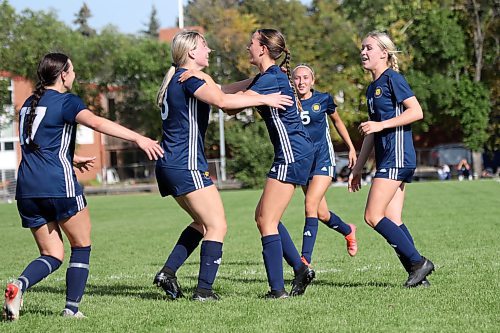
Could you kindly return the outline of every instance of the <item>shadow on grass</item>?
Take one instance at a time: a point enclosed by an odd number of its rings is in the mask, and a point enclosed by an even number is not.
[[[142,299],[162,300],[167,298],[162,289],[152,289],[156,288],[151,284],[152,291],[146,290],[146,287],[139,288],[135,285],[118,284],[116,285],[98,285],[88,284],[86,287],[85,294],[95,296],[115,296],[132,297]],[[50,286],[37,286],[28,292],[33,293],[37,292],[59,294],[64,298],[65,292],[65,288]]]
[[[339,288],[363,288],[367,287],[390,288],[398,288],[402,286],[402,284],[399,284],[383,282],[372,281],[366,282],[343,282],[323,280],[314,280],[311,285],[321,286],[325,286]]]

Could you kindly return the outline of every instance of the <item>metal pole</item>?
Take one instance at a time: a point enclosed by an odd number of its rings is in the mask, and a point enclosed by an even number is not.
[[[179,24],[178,22],[179,29],[184,29],[184,21],[183,4],[183,0],[178,0],[178,6]]]
[[[223,111],[219,108],[219,121],[220,139],[219,137],[220,143],[220,160],[221,165],[220,169],[221,177],[221,181],[226,181],[226,160],[225,143],[224,122],[224,115]]]

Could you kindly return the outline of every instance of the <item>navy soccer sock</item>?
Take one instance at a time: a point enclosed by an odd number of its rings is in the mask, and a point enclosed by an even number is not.
[[[261,239],[263,250],[262,252],[268,281],[270,287],[272,291],[279,291],[284,290],[283,265],[283,253],[281,241],[279,233],[273,235],[263,236]]]
[[[66,272],[66,308],[76,313],[78,312],[79,303],[81,302],[85,289],[89,272],[89,262],[91,249],[91,245],[86,247],[71,247],[71,255],[68,268]]]
[[[302,256],[306,259],[308,263],[311,263],[311,259],[316,239],[318,228],[318,218],[312,217],[305,217],[305,223],[303,231],[302,251]]]
[[[410,272],[411,267],[411,263],[406,259],[395,249],[399,259],[407,272]],[[405,233],[405,234],[409,241],[413,244],[414,244],[413,238],[412,237],[407,227],[403,224],[398,227]]]
[[[54,257],[45,255],[41,255],[41,256],[31,262],[24,270],[21,274],[18,280],[22,282],[22,286],[21,288],[23,293],[28,289],[55,271],[61,266],[62,262],[58,259]]]
[[[197,288],[202,289],[211,290],[217,274],[219,266],[221,262],[222,254],[222,249],[223,243],[215,241],[207,241],[202,242],[200,254],[200,267],[198,279],[198,284]]]
[[[412,264],[418,263],[422,260],[421,256],[414,246],[410,241],[402,230],[394,223],[388,218],[384,217],[380,221],[375,227],[374,229],[385,238],[390,245],[398,252],[400,253],[403,258],[408,260]]]
[[[350,226],[344,222],[343,223],[342,219],[338,216],[332,211],[330,211],[330,218],[328,222],[326,224],[329,228],[333,229],[338,232],[345,236],[349,235],[352,231]]]
[[[278,225],[278,230],[282,245],[283,256],[287,263],[293,268],[294,272],[296,272],[302,268],[303,264],[301,260],[300,256],[287,230],[285,226],[280,222]]]
[[[189,226],[184,229],[179,238],[177,242],[164,265],[165,270],[171,275],[175,275],[175,273],[182,265],[192,253],[198,246],[200,242],[203,238],[203,235],[194,228]]]

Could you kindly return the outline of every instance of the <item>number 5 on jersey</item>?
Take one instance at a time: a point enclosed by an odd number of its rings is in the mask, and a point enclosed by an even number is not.
[[[310,123],[311,119],[309,115],[309,111],[302,111],[301,113],[301,117],[303,125],[308,125]]]

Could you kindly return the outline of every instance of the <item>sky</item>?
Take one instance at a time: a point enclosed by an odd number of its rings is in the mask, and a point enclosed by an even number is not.
[[[59,20],[64,22],[73,29],[77,26],[73,23],[75,16],[85,2],[89,8],[92,16],[89,20],[89,25],[98,31],[107,25],[111,24],[119,28],[119,32],[135,34],[146,29],[151,13],[153,4],[156,8],[161,28],[176,26],[178,14],[178,0],[84,0],[8,0],[8,3],[19,13],[24,9],[28,8],[37,11],[41,10],[45,11],[54,10]],[[185,6],[188,0],[182,0]]]
[[[176,26],[178,14],[178,0],[73,0],[8,0],[9,4],[14,7],[17,13],[27,8],[37,11],[41,10],[46,11],[52,10],[56,12],[58,19],[64,22],[72,28],[76,28],[74,23],[75,15],[80,9],[85,1],[89,8],[92,16],[89,20],[89,25],[98,31],[107,25],[111,24],[117,27],[121,33],[125,33],[136,34],[145,29],[149,21],[153,4],[156,8],[161,28]],[[300,0],[304,3],[309,3],[311,0]],[[189,0],[182,0],[185,6]]]

